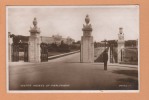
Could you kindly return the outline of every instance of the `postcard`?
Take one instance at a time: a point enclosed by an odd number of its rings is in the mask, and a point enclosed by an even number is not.
[[[139,43],[140,38],[139,35],[139,5],[98,5],[96,6],[6,6],[6,29],[7,57],[7,86],[8,92],[54,92],[71,92],[96,92],[94,93],[103,92],[117,92],[115,93],[124,92],[139,92],[140,88],[140,79],[139,52],[140,48]]]
[[[0,0],[0,47],[0,100],[42,100],[46,99],[51,100],[111,100],[109,99],[118,100],[148,100],[148,82],[149,84],[148,75],[148,39],[149,35],[148,26],[148,20],[149,16],[148,12],[149,4],[148,0],[111,0],[109,1],[101,0],[26,0]]]

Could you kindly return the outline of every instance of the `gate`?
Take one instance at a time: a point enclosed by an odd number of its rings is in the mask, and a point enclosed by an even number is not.
[[[26,43],[13,43],[12,46],[12,62],[18,62],[20,60],[19,57],[19,52],[24,52],[24,54],[23,58],[24,62],[28,62],[28,44]]]
[[[24,45],[24,62],[28,62],[28,44],[26,42]]]
[[[48,60],[48,45],[46,43],[42,43],[40,44],[41,50],[41,62],[47,62]]]
[[[12,47],[12,61],[15,62],[19,61],[19,45],[18,44],[14,44],[13,42]]]

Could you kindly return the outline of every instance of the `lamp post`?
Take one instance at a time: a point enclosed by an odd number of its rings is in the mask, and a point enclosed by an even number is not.
[[[103,55],[104,66],[104,70],[107,70],[107,63],[108,59],[107,48],[106,49],[107,44],[107,40],[106,39],[102,42],[105,42],[105,49]]]
[[[106,39],[104,40],[105,44],[105,48],[106,50],[107,40]]]

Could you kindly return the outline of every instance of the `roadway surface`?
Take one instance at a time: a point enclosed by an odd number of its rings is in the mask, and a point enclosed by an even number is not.
[[[138,68],[129,67],[113,66],[108,66],[108,70],[106,71],[104,70],[103,65],[104,64],[98,63],[80,63],[80,53],[75,53],[77,54],[74,54],[55,59],[51,60],[47,62],[38,63],[18,62],[13,62],[9,63],[9,73],[8,71],[9,79],[9,90],[137,90],[138,88]]]

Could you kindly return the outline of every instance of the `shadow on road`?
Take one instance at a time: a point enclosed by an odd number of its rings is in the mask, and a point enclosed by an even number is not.
[[[67,62],[67,61],[64,63],[81,63],[79,62]]]

